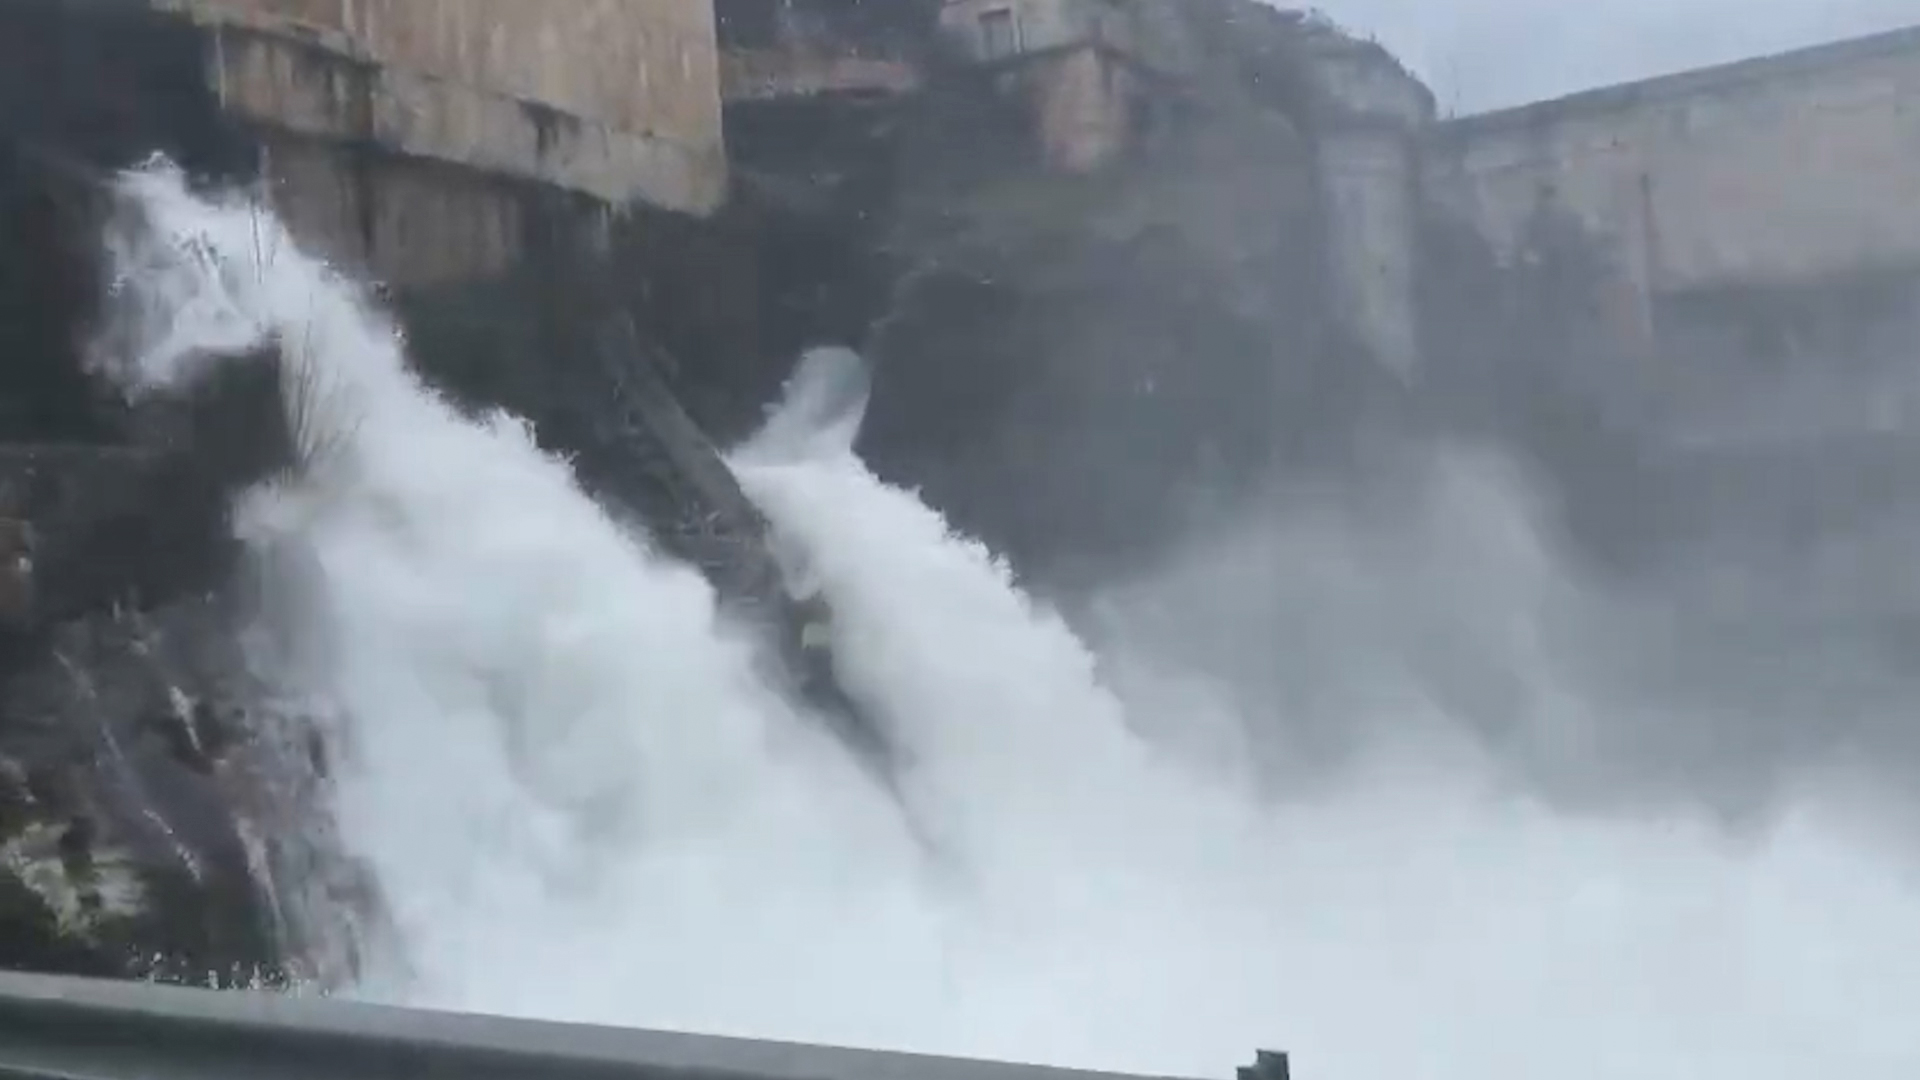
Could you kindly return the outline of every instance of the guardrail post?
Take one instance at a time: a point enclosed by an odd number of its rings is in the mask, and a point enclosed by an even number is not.
[[[1256,1052],[1255,1062],[1250,1066],[1240,1067],[1237,1071],[1237,1080],[1291,1080],[1289,1056],[1283,1052],[1261,1050]]]

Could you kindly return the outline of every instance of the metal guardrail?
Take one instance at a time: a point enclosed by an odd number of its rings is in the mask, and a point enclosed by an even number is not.
[[[432,1012],[258,992],[223,991],[0,973],[0,1080],[639,1080],[1143,1080],[1108,1073],[761,1041]],[[1238,1080],[1288,1080],[1285,1055],[1262,1053],[1255,1065],[1240,1070]]]

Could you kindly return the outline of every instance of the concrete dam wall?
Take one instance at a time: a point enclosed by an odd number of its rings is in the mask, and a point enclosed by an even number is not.
[[[518,254],[522,224],[511,181],[573,192],[612,207],[638,203],[691,214],[709,214],[725,198],[726,172],[720,126],[719,80],[711,5],[655,0],[555,0],[538,4],[433,0],[156,0],[205,30],[208,76],[225,111],[261,129],[262,168],[282,209],[302,231],[394,283],[408,284],[501,271]]]
[[[1562,215],[1600,245],[1620,278],[1618,317],[1638,323],[1652,350],[1661,310],[1670,299],[1754,290],[1803,290],[1823,282],[1909,274],[1920,267],[1920,155],[1913,150],[1920,127],[1920,27],[1665,77],[1436,124],[1425,139],[1422,185],[1433,211],[1470,224],[1504,263],[1524,259],[1533,231],[1545,215]]]
[[[712,6],[663,0],[554,0],[537,4],[457,0],[13,0],[0,7],[9,38],[12,100],[53,102],[43,122],[22,114],[8,133],[79,149],[95,164],[115,168],[152,149],[168,150],[195,173],[261,182],[304,240],[392,285],[403,287],[472,279],[504,272],[526,247],[531,192],[568,197],[581,207],[642,207],[705,216],[724,202],[727,180]],[[214,131],[222,132],[222,151],[209,152]],[[207,138],[169,137],[190,128]]]

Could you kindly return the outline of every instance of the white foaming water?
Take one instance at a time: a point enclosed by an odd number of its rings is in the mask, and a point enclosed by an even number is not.
[[[895,726],[913,761],[905,794],[941,841],[937,858],[913,845],[892,807],[814,726],[753,678],[744,644],[719,623],[708,587],[617,529],[511,421],[462,419],[415,383],[389,326],[250,207],[196,200],[161,170],[125,182],[150,225],[118,236],[124,302],[140,313],[112,370],[141,387],[189,381],[203,357],[276,337],[309,386],[305,439],[321,450],[299,478],[248,498],[240,522],[297,602],[305,677],[350,719],[339,793],[343,832],[374,865],[394,914],[398,945],[359,988],[365,997],[455,1008],[1221,1077],[1259,1046],[1288,1048],[1309,1080],[1677,1078],[1910,1077],[1920,1065],[1920,919],[1897,865],[1813,808],[1793,814],[1763,843],[1734,848],[1693,827],[1569,820],[1491,791],[1473,754],[1441,735],[1376,757],[1330,795],[1270,805],[1255,799],[1249,778],[1154,751],[1130,727],[1237,729],[1208,684],[1169,682],[1123,701],[1099,685],[1094,658],[1061,621],[1027,601],[996,564],[908,494],[879,485],[837,439],[780,432],[739,455],[744,482],[835,601],[842,675]],[[1353,706],[1386,717],[1435,711],[1390,685]]]

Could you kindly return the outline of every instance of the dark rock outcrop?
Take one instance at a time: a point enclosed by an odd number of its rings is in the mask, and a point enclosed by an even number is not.
[[[868,348],[879,367],[873,409],[861,449],[886,476],[911,485],[1037,578],[1064,584],[1100,575],[1156,549],[1220,503],[1237,499],[1277,464],[1302,465],[1337,458],[1378,373],[1340,328],[1328,290],[1315,140],[1296,58],[1261,34],[1220,32],[1232,5],[1201,3],[1166,15],[1193,26],[1194,69],[1141,117],[1135,141],[1121,158],[1089,176],[1052,171],[1033,162],[1025,103],[998,95],[989,73],[957,72],[919,103],[900,146],[902,189],[883,242],[898,274]]]
[[[0,656],[0,844],[0,963],[40,970],[222,981],[283,978],[302,968],[291,925],[308,917],[274,882],[290,861],[310,860],[311,823],[325,822],[325,807],[309,784],[316,765],[305,753],[316,727],[275,701],[240,654],[248,619],[244,591],[233,588],[238,558],[225,517],[232,475],[208,465],[205,447],[164,443],[120,448],[35,448],[0,455],[0,490],[7,497],[7,536],[30,540],[8,551],[5,651]],[[303,890],[320,878],[290,878]]]
[[[3,936],[9,965],[100,975],[142,974],[191,980],[249,981],[281,977],[280,912],[272,883],[282,841],[298,836],[272,801],[251,744],[267,736],[264,688],[248,685],[244,665],[215,651],[238,638],[229,617],[214,604],[188,601],[156,610],[75,620],[56,629],[40,657],[16,667],[0,704],[9,719],[0,738],[0,768],[12,778],[3,844],[7,873],[0,876],[15,917]]]

